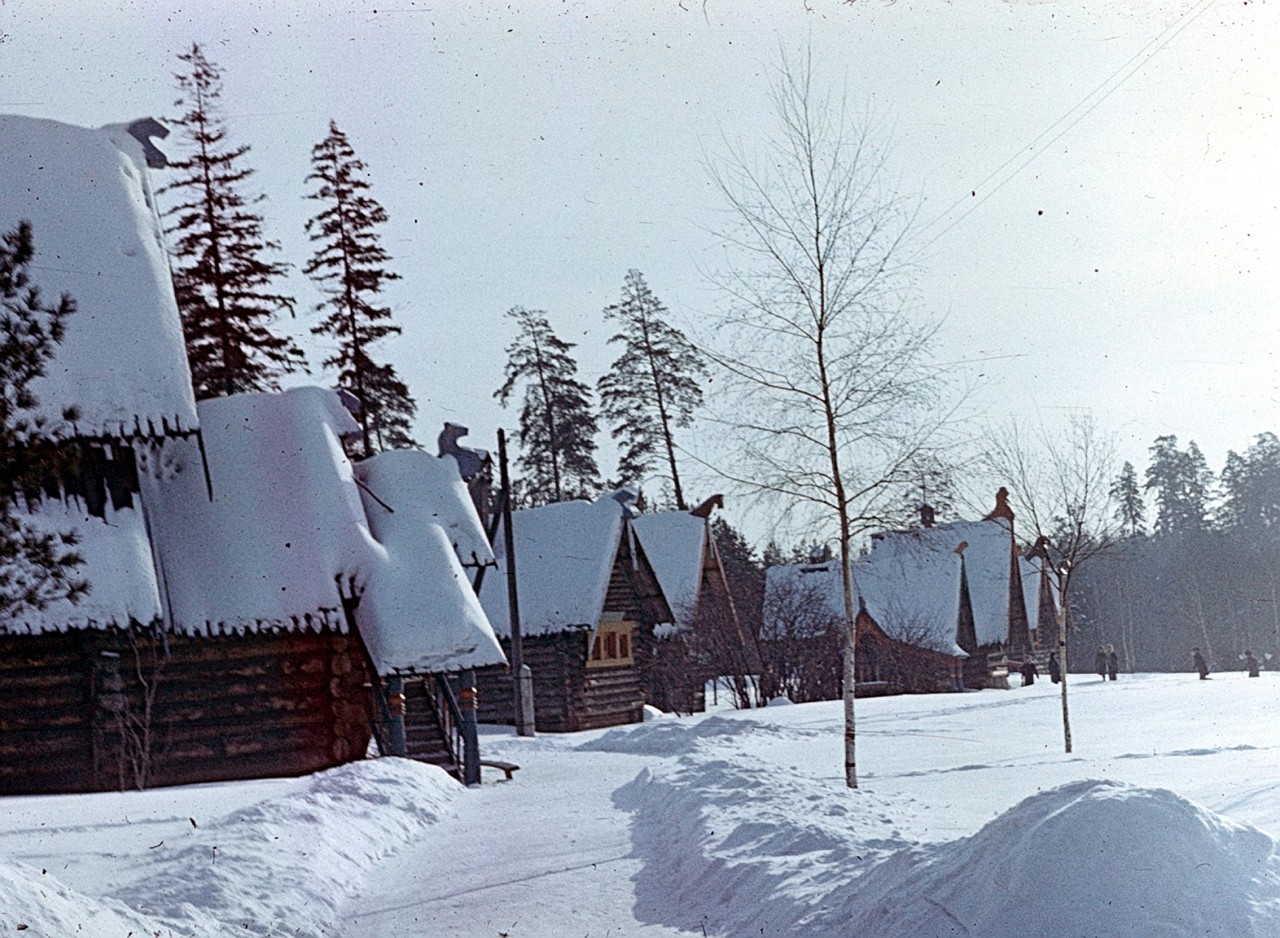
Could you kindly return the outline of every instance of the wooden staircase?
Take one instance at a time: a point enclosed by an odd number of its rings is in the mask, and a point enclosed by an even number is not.
[[[405,727],[408,758],[440,766],[454,775],[458,774],[459,760],[453,741],[442,720],[433,677],[405,683],[406,713]]]
[[[461,777],[461,743],[458,730],[439,682],[444,679],[432,675],[408,677],[404,678],[406,757],[439,766],[456,777]],[[374,727],[379,749],[384,753],[392,752],[388,725],[380,719]]]

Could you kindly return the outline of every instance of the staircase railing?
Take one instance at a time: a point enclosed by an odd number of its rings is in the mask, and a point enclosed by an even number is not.
[[[476,721],[474,676],[469,671],[462,674],[461,703],[454,693],[447,675],[441,675],[436,678],[437,696],[437,710],[441,718],[442,729],[453,750],[464,784],[480,784],[480,757]]]
[[[439,675],[434,677],[436,709],[443,735],[459,771],[464,764],[464,741],[461,733],[462,717],[459,705],[446,675]]]

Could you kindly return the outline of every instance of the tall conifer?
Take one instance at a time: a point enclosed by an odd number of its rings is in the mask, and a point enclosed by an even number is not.
[[[544,312],[514,307],[505,314],[519,326],[519,336],[506,348],[508,359],[503,386],[494,394],[505,408],[519,383],[525,387],[520,414],[521,465],[527,502],[536,505],[592,495],[598,488],[599,470],[594,456],[597,421],[591,410],[591,389],[576,378],[577,364],[570,353],[575,346],[556,337]]]
[[[161,191],[174,194],[177,202],[166,212],[172,219],[174,286],[183,326],[196,398],[277,388],[280,375],[305,368],[304,354],[292,339],[276,334],[270,326],[279,311],[293,311],[294,299],[273,290],[272,283],[286,272],[288,265],[267,259],[280,245],[263,237],[263,217],[251,207],[263,197],[247,198],[242,191],[253,170],[244,165],[249,146],[229,146],[224,121],[219,112],[222,84],[220,69],[206,59],[199,44],[177,57],[188,69],[175,75],[181,94],[175,103],[184,113],[171,122],[181,131],[190,152],[187,158],[169,164],[179,175]]]
[[[619,324],[621,330],[608,340],[623,347],[610,372],[598,382],[602,412],[613,424],[612,435],[619,441],[622,452],[618,470],[624,481],[639,483],[659,459],[666,465],[677,509],[686,509],[676,458],[674,430],[691,426],[695,410],[703,403],[702,383],[708,372],[700,354],[683,333],[667,322],[668,310],[648,287],[640,271],[632,269],[626,276],[620,302],[606,308],[603,315]]]
[[[16,501],[25,490],[38,488],[42,469],[48,465],[55,433],[31,414],[38,402],[29,385],[44,372],[64,334],[68,318],[75,312],[75,302],[65,293],[57,302],[47,303],[36,286],[29,282],[27,271],[35,254],[32,226],[24,221],[0,238],[0,626],[22,613],[42,609],[55,600],[68,599],[75,603],[89,591],[89,584],[75,575],[82,559],[74,549],[79,539],[73,532],[56,533],[30,526],[16,514]],[[76,414],[69,410],[63,418],[74,421]]]
[[[327,137],[312,149],[313,170],[306,180],[318,186],[308,197],[321,202],[322,210],[307,222],[307,229],[318,248],[304,269],[329,297],[315,308],[329,315],[311,331],[337,339],[337,351],[323,362],[338,369],[338,381],[361,400],[360,419],[365,457],[376,449],[416,445],[408,432],[417,406],[391,364],[373,360],[371,345],[402,330],[391,322],[391,309],[378,303],[384,285],[400,277],[386,268],[390,257],[380,244],[378,230],[389,219],[385,210],[370,194],[363,161],[359,160],[344,133],[331,121]]]
[[[1115,519],[1129,536],[1136,536],[1144,531],[1145,519],[1145,507],[1140,491],[1135,468],[1131,462],[1125,461],[1120,474],[1111,486],[1110,495],[1116,505]]]

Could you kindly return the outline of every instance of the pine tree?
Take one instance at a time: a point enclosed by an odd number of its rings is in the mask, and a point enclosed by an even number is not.
[[[1186,474],[1187,524],[1193,530],[1203,530],[1207,528],[1211,510],[1211,501],[1215,485],[1215,478],[1198,446],[1194,441],[1190,441],[1185,454]]]
[[[594,457],[597,423],[591,408],[591,389],[576,378],[577,364],[569,353],[575,346],[556,337],[544,312],[514,307],[505,314],[519,326],[519,336],[505,349],[508,357],[503,386],[494,394],[505,408],[518,383],[525,385],[519,421],[522,452],[518,462],[524,473],[528,503],[543,504],[579,497],[588,497],[598,489],[599,470]]]
[[[37,286],[30,283],[27,270],[35,254],[32,225],[24,221],[0,239],[0,625],[26,612],[44,609],[54,600],[67,599],[75,603],[88,592],[89,584],[75,576],[82,559],[75,551],[77,536],[72,532],[56,533],[35,529],[17,516],[15,502],[22,491],[37,489],[42,471],[50,465],[55,441],[53,430],[31,413],[39,403],[29,385],[44,373],[77,307],[66,293],[55,303],[45,303]],[[62,415],[68,422],[77,418],[73,409]]]
[[[1269,432],[1257,435],[1245,456],[1229,450],[1221,477],[1222,502],[1218,516],[1219,524],[1226,529],[1246,529],[1255,534],[1263,529],[1277,530],[1280,525],[1280,439]]]
[[[622,453],[618,470],[624,481],[640,481],[660,458],[666,463],[677,509],[686,510],[675,453],[674,429],[689,427],[703,399],[701,383],[706,379],[707,369],[698,351],[681,332],[666,321],[668,311],[648,287],[640,271],[632,269],[625,278],[621,301],[604,309],[604,316],[619,323],[622,329],[608,340],[621,345],[622,351],[609,372],[598,383],[602,413],[613,424],[612,435],[620,442]]]
[[[186,110],[172,122],[182,131],[191,153],[186,159],[169,164],[180,175],[161,191],[176,194],[177,203],[166,212],[173,220],[169,233],[175,237],[173,277],[197,399],[246,391],[276,389],[280,375],[305,368],[304,354],[292,339],[275,334],[269,326],[282,309],[293,313],[294,299],[271,290],[272,283],[287,271],[287,265],[266,259],[279,245],[264,238],[262,217],[249,206],[262,198],[247,199],[241,190],[253,171],[243,164],[249,146],[230,147],[226,127],[218,112],[223,83],[219,69],[207,60],[198,44],[178,57],[189,69],[175,76],[181,93],[175,105]]]
[[[1143,533],[1145,522],[1145,506],[1139,490],[1135,469],[1131,462],[1126,461],[1123,466],[1120,475],[1112,485],[1110,492],[1111,498],[1116,504],[1115,518],[1130,536],[1136,536]]]
[[[1155,530],[1158,535],[1180,534],[1206,529],[1209,512],[1209,500],[1213,484],[1213,476],[1195,442],[1189,443],[1186,451],[1178,450],[1176,435],[1165,435],[1157,438],[1150,449],[1151,461],[1146,472],[1145,490],[1155,490],[1157,511]]]
[[[339,383],[360,398],[363,455],[368,456],[377,448],[415,446],[409,431],[417,406],[391,364],[373,360],[370,346],[402,330],[391,322],[391,309],[377,303],[385,284],[400,277],[386,268],[389,256],[381,246],[377,230],[389,219],[383,207],[369,195],[370,184],[365,177],[365,164],[357,158],[346,136],[330,121],[328,136],[312,150],[313,170],[306,180],[319,185],[308,197],[320,201],[324,208],[306,224],[312,241],[321,245],[304,269],[329,296],[316,310],[330,312],[326,319],[311,332],[337,339],[339,349],[323,363],[339,370]]]

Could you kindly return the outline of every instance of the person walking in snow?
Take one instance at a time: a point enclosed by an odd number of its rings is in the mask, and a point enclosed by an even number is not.
[[[1107,655],[1105,645],[1099,645],[1095,657],[1095,671],[1104,682],[1107,676]]]
[[[1199,674],[1199,678],[1203,680],[1207,679],[1210,672],[1205,659],[1202,654],[1199,647],[1193,647],[1193,664]]]
[[[1034,662],[1028,659],[1021,664],[1020,671],[1023,680],[1022,687],[1031,686],[1034,682],[1035,678],[1038,674],[1038,670]]]
[[[1106,647],[1107,653],[1107,675],[1110,681],[1114,681],[1117,679],[1118,667],[1118,657],[1113,645],[1109,643]]]
[[[1048,669],[1050,678],[1053,684],[1058,684],[1061,680],[1061,666],[1058,658],[1055,652],[1051,652],[1048,659]]]
[[[1260,670],[1258,661],[1250,650],[1246,650],[1245,655],[1245,661],[1249,677],[1259,677]]]

